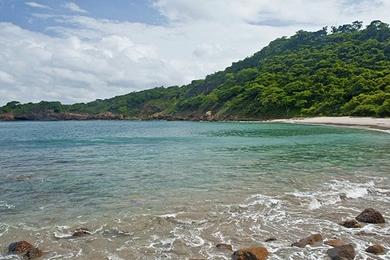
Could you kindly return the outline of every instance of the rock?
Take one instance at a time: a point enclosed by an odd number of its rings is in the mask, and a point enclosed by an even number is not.
[[[360,221],[360,222],[377,224],[384,223],[385,223],[385,220],[381,213],[371,208],[367,208],[360,214],[356,217],[356,220]]]
[[[237,251],[234,252],[232,256],[232,260],[266,260],[269,254],[268,250],[264,247],[251,247],[249,248],[241,249]]]
[[[306,246],[306,245],[315,246],[321,245],[323,241],[321,234],[313,234],[309,236],[300,240],[299,241],[292,244],[292,246],[300,247],[302,248]]]
[[[347,220],[341,223],[340,224],[340,225],[345,227],[348,228],[361,228],[362,226],[357,220],[353,219],[349,220]]]
[[[220,243],[221,244],[217,244],[216,247],[217,248],[223,250],[228,250],[232,251],[233,250],[231,245],[230,244],[226,244]]]
[[[368,247],[365,251],[372,254],[378,255],[383,254],[385,253],[385,249],[382,245],[378,244],[374,244],[374,245]]]
[[[361,231],[359,232],[358,232],[354,235],[361,236],[375,236],[378,234],[371,232]]]
[[[16,254],[20,256],[25,259],[31,259],[33,258],[42,256],[42,251],[39,249],[33,246],[33,245],[26,241],[18,241],[20,242],[15,242],[10,244],[8,247],[8,253],[11,254]]]
[[[339,197],[341,200],[347,200],[347,196],[344,192],[343,194],[340,194]]]
[[[85,228],[80,228],[78,229],[77,229],[73,232],[72,237],[81,237],[93,234],[87,229]]]
[[[15,120],[15,116],[11,113],[2,113],[4,114],[0,114],[0,120],[7,121],[11,121]]]
[[[274,237],[272,237],[267,239],[266,238],[265,242],[270,242],[275,241],[278,239]]]
[[[346,245],[348,244],[342,240],[338,239],[329,239],[331,240],[327,240],[323,243],[330,246],[335,247]]]
[[[347,245],[338,246],[330,249],[328,250],[327,251],[328,256],[333,260],[352,260],[355,258],[356,254],[354,248],[351,244],[347,244]]]

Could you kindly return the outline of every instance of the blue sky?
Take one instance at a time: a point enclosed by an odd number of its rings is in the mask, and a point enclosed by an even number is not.
[[[77,1],[55,0],[39,0],[35,1],[11,0],[0,0],[0,21],[9,22],[19,25],[24,28],[35,31],[42,31],[54,21],[39,19],[33,15],[37,14],[64,15],[73,15],[75,12],[66,7],[69,2],[76,4],[82,10],[87,11],[80,13],[98,19],[108,19],[120,21],[137,22],[151,24],[160,24],[164,23],[164,17],[152,6],[153,2],[146,0],[114,0],[110,1],[104,0],[87,0]]]
[[[293,35],[297,30],[316,30],[325,26],[338,25],[360,20],[366,24],[375,19],[389,22],[390,0],[239,0],[57,0],[0,0],[0,106],[11,100],[17,100],[22,102],[46,100],[59,100],[65,103],[84,102],[100,98],[106,98],[135,91],[159,86],[182,85],[229,66],[233,62],[244,58],[259,50],[277,37]]]

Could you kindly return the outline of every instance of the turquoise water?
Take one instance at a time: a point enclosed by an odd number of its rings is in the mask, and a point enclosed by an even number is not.
[[[49,257],[67,255],[79,259],[105,259],[154,259],[158,256],[173,259],[184,259],[188,257],[202,257],[228,259],[229,253],[215,252],[211,244],[224,241],[239,246],[258,241],[255,234],[284,237],[288,245],[287,234],[295,229],[297,238],[305,229],[289,225],[278,231],[278,221],[297,218],[297,214],[307,214],[312,218],[324,215],[323,219],[328,221],[332,217],[326,215],[330,207],[350,205],[348,210],[337,209],[340,218],[354,214],[361,208],[360,204],[369,202],[390,216],[389,186],[390,166],[390,135],[386,133],[326,126],[309,126],[285,124],[253,123],[166,122],[162,121],[139,122],[128,121],[71,121],[67,122],[0,122],[0,242],[5,245],[13,239],[29,238],[50,251]],[[63,235],[82,225],[97,231],[91,239],[96,245],[91,248],[91,241],[60,240]],[[266,223],[258,224],[259,211],[273,218]],[[131,235],[118,238],[106,235],[114,230]],[[285,249],[275,246],[275,255],[283,256]],[[156,217],[162,218],[162,227],[153,222]],[[347,195],[348,202],[339,201],[339,195]],[[183,235],[171,235],[184,226]],[[117,238],[119,251],[110,245]],[[126,241],[132,241],[133,245],[126,247]],[[246,215],[247,219],[240,219],[237,215]],[[195,221],[205,221],[205,227]],[[239,223],[230,222],[233,216]],[[239,207],[246,205],[248,212]],[[308,228],[315,230],[318,224]],[[390,238],[384,234],[381,240]],[[252,230],[257,224],[259,231]]]

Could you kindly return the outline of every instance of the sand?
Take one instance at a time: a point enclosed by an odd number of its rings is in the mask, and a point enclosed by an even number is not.
[[[390,118],[382,118],[360,117],[315,117],[311,118],[302,118],[282,119],[272,120],[271,122],[293,123],[306,124],[332,125],[339,126],[343,126],[370,129],[385,131],[390,133]]]

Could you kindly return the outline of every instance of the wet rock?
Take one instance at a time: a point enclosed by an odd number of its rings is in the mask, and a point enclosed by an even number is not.
[[[329,239],[331,240],[327,240],[323,243],[330,246],[335,247],[346,245],[348,244],[342,240],[338,239]]]
[[[340,223],[340,225],[345,227],[348,228],[361,228],[362,226],[357,220],[353,219],[349,220],[347,220],[343,222]]]
[[[313,246],[317,246],[322,244],[323,240],[322,235],[320,234],[313,234],[309,236],[300,240],[299,241],[292,244],[292,246],[300,247],[302,248],[308,245]]]
[[[216,247],[217,248],[221,250],[228,250],[232,251],[233,249],[232,250],[232,245],[228,244],[227,244],[219,243],[221,244],[217,244]]]
[[[20,256],[24,259],[31,259],[33,258],[42,256],[42,251],[39,249],[33,246],[33,245],[26,241],[18,241],[20,242],[15,242],[10,244],[8,247],[8,253],[11,254],[15,254]]]
[[[381,213],[371,208],[368,208],[366,209],[356,217],[356,220],[360,221],[360,222],[377,224],[384,223],[385,223],[385,220]]]
[[[80,228],[78,229],[77,229],[73,232],[72,237],[81,237],[93,234],[87,229],[85,228]]]
[[[331,260],[352,260],[355,258],[356,254],[354,248],[351,244],[347,244],[347,245],[338,246],[327,250],[327,253]]]
[[[339,195],[339,198],[344,201],[347,200],[347,195],[344,193],[343,193]]]
[[[265,242],[270,242],[275,241],[278,239],[274,237],[272,237],[267,239],[266,238]]]
[[[368,247],[365,251],[372,254],[378,255],[383,254],[385,253],[385,249],[382,245],[378,244],[374,244],[374,245]]]
[[[357,232],[356,235],[359,236],[376,236],[377,234],[372,232],[360,231],[361,232]]]
[[[269,254],[268,250],[264,247],[251,247],[249,248],[241,249],[237,251],[234,252],[232,256],[232,260],[266,260]]]

